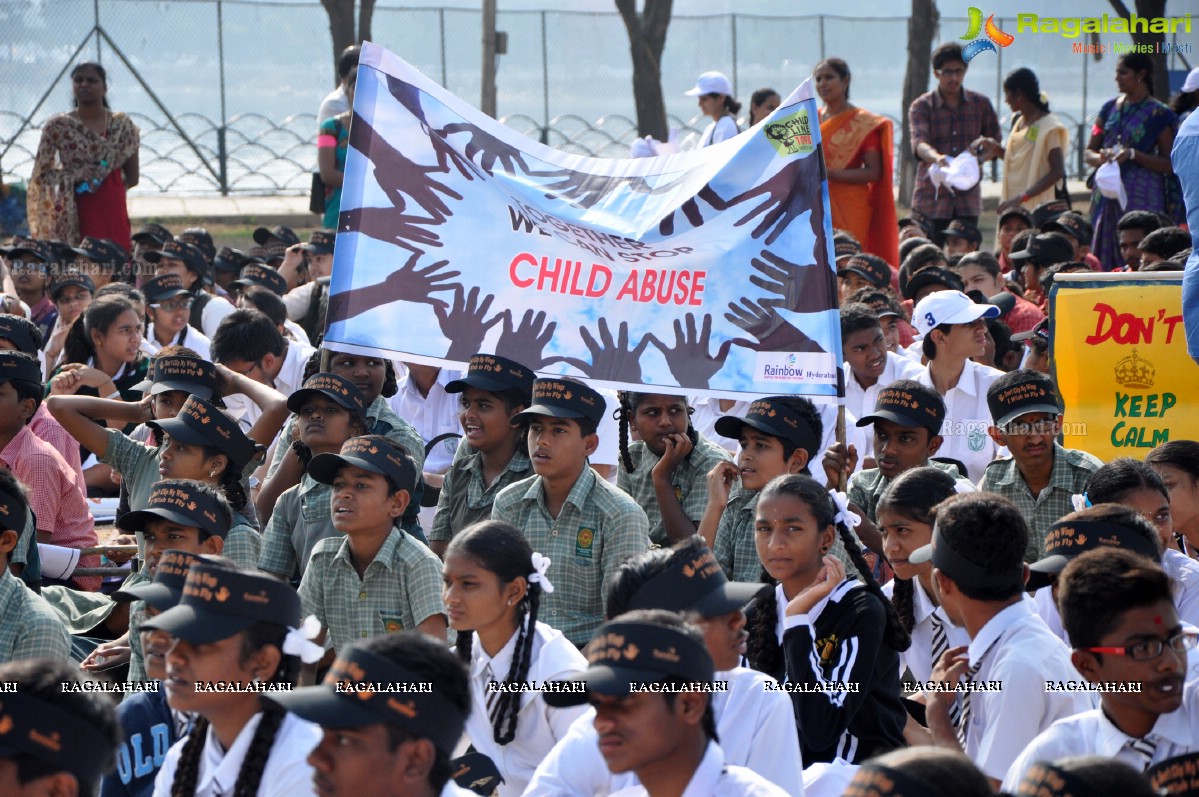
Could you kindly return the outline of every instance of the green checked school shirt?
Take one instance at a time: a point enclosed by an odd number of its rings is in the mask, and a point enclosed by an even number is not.
[[[1010,457],[996,460],[989,464],[979,484],[979,490],[1000,494],[1015,503],[1028,523],[1030,532],[1029,543],[1025,556],[1025,562],[1035,562],[1043,556],[1044,540],[1048,528],[1063,516],[1073,511],[1072,496],[1083,492],[1091,474],[1102,466],[1103,462],[1087,452],[1065,448],[1055,442],[1053,448],[1053,464],[1049,484],[1034,498],[1014,459]]]
[[[484,485],[482,456],[467,446],[469,454],[456,458],[445,475],[432,528],[428,536],[429,540],[449,541],[456,534],[471,523],[489,519],[495,498],[508,486],[533,475],[528,453],[518,449],[490,486]]]
[[[69,658],[71,646],[69,635],[60,617],[46,601],[30,590],[5,567],[0,571],[0,664],[23,659],[48,658],[66,662]]]
[[[315,615],[328,632],[325,646],[341,653],[351,644],[377,634],[417,629],[418,625],[431,616],[443,613],[441,561],[427,547],[399,529],[394,527],[360,580],[352,562],[349,541],[345,536],[321,540],[314,548],[299,588],[304,615]]]
[[[316,543],[324,539],[342,536],[332,524],[329,487],[304,474],[299,484],[285,490],[277,501],[263,536],[261,551],[257,565],[260,569],[289,580],[297,573],[302,577]],[[312,503],[312,494],[323,487],[323,512],[306,513],[304,509]]]
[[[712,551],[729,580],[753,583],[761,582],[763,569],[755,546],[755,512],[760,490],[749,490],[736,486],[731,492],[717,529]]]
[[[850,477],[847,489],[847,499],[862,509],[871,522],[877,522],[876,516],[878,503],[883,493],[893,480],[885,478],[879,468],[861,470]],[[967,481],[961,478],[955,465],[930,460],[925,464],[944,471],[965,485]]]
[[[698,523],[702,519],[707,503],[707,474],[719,462],[731,460],[731,455],[723,448],[700,435],[690,454],[677,465],[671,479],[674,492],[688,518]],[[622,458],[618,467],[617,486],[626,492],[646,511],[650,524],[650,538],[653,543],[664,546],[671,544],[666,534],[656,493],[653,483],[652,471],[661,459],[642,440],[629,444],[629,453],[635,467],[631,473],[625,469]]]
[[[508,522],[521,529],[535,552],[540,552],[552,561],[547,575],[555,591],[543,595],[538,619],[559,630],[576,646],[584,645],[603,620],[605,583],[626,559],[649,549],[649,522],[644,510],[627,495],[598,477],[590,466],[585,465],[556,519],[547,511],[541,476],[536,475],[508,486],[495,498],[491,518]]]

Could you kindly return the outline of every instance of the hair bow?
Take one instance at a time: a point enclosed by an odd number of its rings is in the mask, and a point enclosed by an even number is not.
[[[534,571],[529,575],[527,580],[531,583],[535,583],[540,584],[543,592],[547,593],[551,593],[555,590],[552,584],[547,578],[546,573],[552,561],[547,557],[537,552],[533,552],[531,560]]]
[[[861,518],[855,513],[850,510],[847,496],[845,493],[834,490],[829,490],[829,495],[833,502],[837,510],[835,517],[835,521],[843,524],[848,528],[852,529],[858,527],[861,523]]]
[[[314,615],[310,615],[303,620],[299,628],[290,627],[283,643],[282,650],[284,654],[298,656],[304,664],[311,664],[318,662],[324,654],[324,648],[312,641],[319,635],[321,628],[319,620]]]
[[[1093,506],[1086,492],[1079,494],[1073,494],[1071,497],[1071,501],[1074,511],[1081,511],[1084,509]]]

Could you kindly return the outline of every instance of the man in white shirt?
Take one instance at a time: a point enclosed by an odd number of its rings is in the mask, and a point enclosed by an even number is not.
[[[324,121],[348,110],[348,97],[346,91],[346,80],[350,73],[357,67],[361,49],[359,45],[350,45],[344,49],[338,59],[337,68],[339,80],[338,86],[323,99],[319,107],[317,118],[317,124],[318,128]]]
[[[702,632],[676,614],[661,610],[632,611],[600,627],[590,642],[588,670],[561,684],[564,690],[544,693],[548,705],[569,706],[588,701],[596,708],[594,723],[600,753],[613,774],[635,773],[638,783],[615,793],[625,797],[680,795],[684,797],[733,797],[737,795],[780,797],[788,793],[745,767],[727,766],[717,741],[710,694],[718,690],[713,660],[705,645]],[[564,691],[573,687],[586,691]]]
[[[223,320],[212,340],[211,351],[214,362],[222,364],[234,371],[273,388],[287,397],[302,386],[305,367],[315,349],[283,337],[274,323],[264,314],[256,309],[237,309]],[[241,393],[225,397],[226,408],[244,426],[252,426],[261,414],[261,409]]]
[[[716,680],[728,682],[728,691],[712,694],[712,704],[725,761],[752,770],[793,796],[804,795],[797,729],[792,703],[785,693],[766,688],[774,681],[761,672],[740,666],[747,637],[743,608],[764,585],[728,581],[714,556],[697,534],[669,548],[655,548],[624,563],[610,583],[605,604],[609,615],[621,615],[630,610],[665,609],[680,612],[703,630],[705,644],[717,670]],[[525,797],[591,797],[615,793],[638,783],[634,773],[612,774],[599,750],[594,711],[586,712],[542,762],[525,792]]]
[[[1069,681],[1075,674],[1068,650],[1036,614],[1024,591],[1029,570],[1023,559],[1029,535],[1027,523],[1013,503],[992,493],[958,494],[939,505],[931,544],[912,553],[908,560],[915,565],[932,560],[935,587],[949,621],[966,628],[971,640],[968,647],[949,648],[934,666],[931,681],[944,683],[947,691],[929,692],[926,715],[935,746],[966,752],[997,788],[1014,760],[1030,741],[1053,722],[1091,708],[1089,697],[1082,693],[1045,691],[1045,681]]]
[[[472,793],[455,785],[450,757],[463,732],[470,705],[470,693],[465,666],[445,647],[415,631],[375,636],[350,647],[333,663],[322,685],[298,689],[290,693],[272,693],[270,697],[292,713],[322,727],[323,737],[306,759],[313,769],[313,789],[323,797],[466,797]]]
[[[1193,649],[1199,634],[1181,624],[1174,606],[1170,579],[1158,565],[1144,556],[1122,548],[1106,547],[1078,554],[1059,576],[1059,602],[1064,622],[1073,644],[1072,660],[1079,675],[1065,687],[1107,689],[1099,694],[1100,707],[1058,721],[1034,739],[1008,770],[1003,789],[1013,793],[1032,764],[1038,761],[1055,761],[1072,756],[1095,755],[1122,761],[1141,772],[1164,760],[1199,750],[1199,682],[1186,680],[1187,650]]]

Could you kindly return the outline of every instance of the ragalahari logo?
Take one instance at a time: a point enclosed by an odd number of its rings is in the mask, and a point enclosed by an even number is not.
[[[970,42],[963,47],[962,52],[964,61],[968,63],[976,56],[985,51],[998,52],[996,45],[1006,48],[1014,41],[1014,36],[1003,31],[994,23],[994,13],[987,17],[984,25],[982,11],[975,7],[968,8],[969,20],[968,31],[959,39]],[[980,33],[986,33],[986,38],[979,38]]]

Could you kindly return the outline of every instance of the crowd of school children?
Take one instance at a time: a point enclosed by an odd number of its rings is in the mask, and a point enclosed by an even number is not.
[[[600,391],[570,377],[538,378],[526,364],[482,351],[460,372],[321,348],[335,233],[259,228],[252,252],[217,247],[205,229],[141,228],[129,264],[112,243],[89,238],[73,249],[21,238],[0,251],[10,300],[0,318],[0,728],[0,795],[268,797],[702,795],[1199,795],[1199,441],[1171,439],[1143,457],[1105,462],[1059,442],[1069,414],[1053,382],[1046,301],[1055,273],[1091,269],[1089,221],[1057,200],[1002,211],[994,253],[971,222],[903,219],[899,263],[887,263],[841,231],[835,237],[845,380],[845,434],[836,434],[838,408],[787,395],[739,402],[668,394]],[[1127,263],[1182,262],[1191,236],[1171,228],[1125,239]],[[1162,226],[1154,214],[1131,210],[1120,231]],[[116,517],[112,535],[93,520],[102,494]],[[127,559],[128,573],[117,582],[100,577]]]

